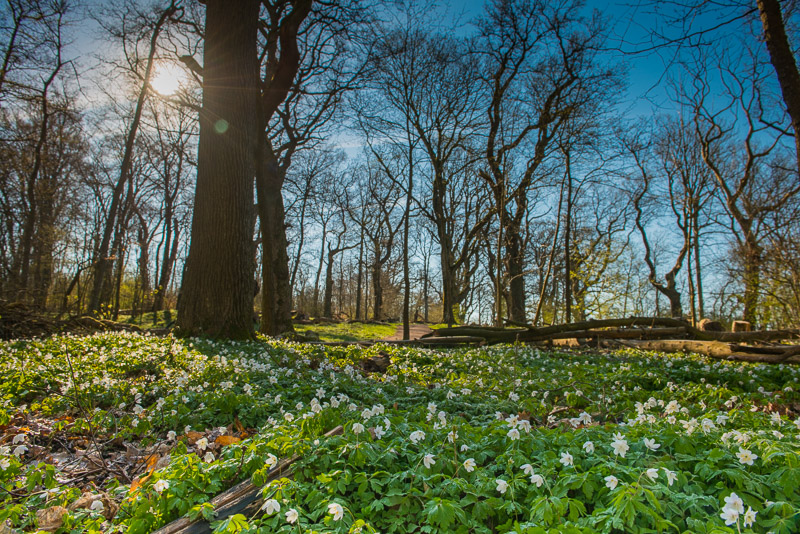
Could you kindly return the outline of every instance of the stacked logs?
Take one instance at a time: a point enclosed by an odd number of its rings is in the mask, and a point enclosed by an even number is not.
[[[489,344],[518,342],[549,345],[560,344],[585,345],[609,348],[623,346],[639,348],[645,350],[694,352],[717,358],[776,363],[791,361],[800,361],[800,345],[789,345],[780,343],[800,338],[800,329],[750,331],[750,324],[743,321],[736,322],[733,332],[726,331],[718,322],[703,320],[695,327],[681,319],[655,317],[631,317],[622,319],[590,320],[581,322],[543,327],[499,328],[495,327],[463,326],[439,329],[422,341],[431,344],[435,341],[444,344],[447,339],[467,339],[473,343],[477,341]]]

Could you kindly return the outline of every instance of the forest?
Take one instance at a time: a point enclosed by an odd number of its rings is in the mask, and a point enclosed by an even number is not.
[[[348,2],[263,2],[252,49],[252,93],[241,95],[252,136],[234,141],[254,152],[245,178],[227,167],[207,170],[219,186],[202,182],[204,83],[205,6],[195,2],[92,3],[19,0],[3,5],[1,88],[2,132],[0,295],[4,301],[52,316],[143,317],[172,324],[182,290],[188,300],[178,327],[233,337],[252,336],[251,307],[257,311],[260,331],[274,335],[292,330],[292,314],[339,319],[538,325],[640,315],[750,322],[754,328],[797,327],[799,303],[797,147],[791,89],[780,69],[797,76],[791,40],[794,10],[774,2],[788,63],[765,38],[766,8],[733,1],[720,7],[654,3],[639,14],[649,24],[626,36],[601,4],[495,1],[456,10],[421,1],[387,6]],[[210,229],[239,233],[216,244],[192,265],[191,244],[200,252]],[[227,264],[236,275],[206,272],[213,284],[196,278],[200,265]],[[203,223],[204,196],[231,217]],[[213,187],[229,188],[240,187],[228,208]],[[217,302],[200,315],[190,317],[196,298]],[[222,162],[222,144],[214,142],[206,149],[214,162]],[[238,128],[214,136],[234,139]]]
[[[452,3],[418,0],[1,0],[0,19],[0,534],[129,532],[134,534],[345,533],[574,534],[615,533],[800,533],[800,72],[797,65],[798,4],[792,0],[563,0],[470,0]]]

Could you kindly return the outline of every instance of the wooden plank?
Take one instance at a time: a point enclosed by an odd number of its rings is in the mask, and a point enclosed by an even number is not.
[[[250,480],[245,480],[231,488],[209,501],[214,507],[216,514],[215,520],[223,520],[237,513],[253,513],[258,510],[263,503],[261,496],[261,490],[264,486],[254,486]],[[184,517],[174,521],[154,532],[154,534],[206,534],[212,532],[210,523],[202,519],[194,521]],[[291,476],[293,472],[293,464],[301,458],[297,455],[280,460],[269,472],[267,482],[287,476]],[[340,425],[323,435],[324,438],[343,434],[343,427]]]

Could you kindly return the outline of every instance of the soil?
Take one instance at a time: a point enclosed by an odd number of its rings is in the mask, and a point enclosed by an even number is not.
[[[413,323],[409,325],[409,338],[412,340],[417,340],[424,336],[433,332],[426,324]],[[396,333],[391,336],[381,339],[384,341],[394,341],[403,340],[403,326],[402,324],[397,327]]]

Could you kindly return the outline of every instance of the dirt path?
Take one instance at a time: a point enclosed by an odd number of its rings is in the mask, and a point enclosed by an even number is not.
[[[419,339],[423,336],[432,332],[434,332],[427,325],[413,323],[409,325],[409,336],[411,340]],[[384,341],[395,341],[403,339],[403,325],[399,324],[394,335],[381,339]]]

